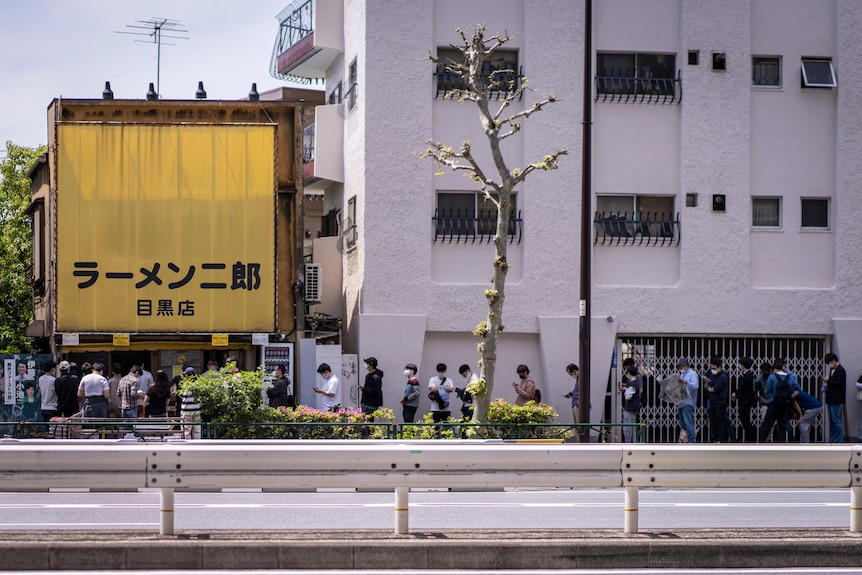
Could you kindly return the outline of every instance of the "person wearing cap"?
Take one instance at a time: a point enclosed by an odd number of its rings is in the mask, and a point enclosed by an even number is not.
[[[78,392],[78,397],[82,402],[82,416],[87,417],[106,419],[108,416],[108,403],[110,392],[110,388],[106,379],[102,374],[104,367],[101,363],[97,362],[92,365],[92,372],[83,377],[79,383]]]
[[[360,387],[361,394],[360,401],[363,413],[370,414],[377,410],[383,404],[382,389],[382,382],[383,372],[378,369],[378,360],[374,357],[369,357],[364,360],[368,374],[366,375],[364,385]]]
[[[699,379],[697,375],[690,367],[688,359],[682,357],[677,363],[677,367],[680,373],[678,381],[686,387],[689,397],[686,399],[677,403],[678,419],[680,427],[686,433],[686,441],[689,443],[695,443],[696,433],[694,422],[694,412],[699,384]]]
[[[54,385],[55,391],[58,399],[57,410],[60,417],[70,417],[79,412],[79,406],[77,394],[79,384],[77,376],[71,374],[71,366],[70,362],[64,360],[59,363],[60,376],[55,380]]]

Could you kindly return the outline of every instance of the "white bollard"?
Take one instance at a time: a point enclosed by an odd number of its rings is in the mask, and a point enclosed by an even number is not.
[[[850,531],[855,533],[862,532],[862,486],[852,486],[851,489],[850,516]]]
[[[626,486],[625,489],[625,517],[624,532],[627,534],[634,534],[638,533],[638,487]]]
[[[409,487],[395,487],[395,535],[407,534],[408,530],[408,511]]]
[[[174,489],[170,488],[160,488],[160,535],[174,535]]]

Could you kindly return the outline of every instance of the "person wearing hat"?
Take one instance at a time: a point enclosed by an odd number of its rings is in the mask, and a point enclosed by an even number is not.
[[[689,443],[694,443],[696,435],[694,420],[694,411],[696,404],[696,399],[699,386],[699,379],[697,375],[690,367],[688,359],[682,357],[677,363],[677,367],[680,373],[678,381],[686,387],[689,397],[677,403],[678,419],[680,427],[686,433],[685,440]]]
[[[370,414],[377,410],[383,404],[382,389],[382,382],[383,372],[378,369],[378,360],[374,357],[369,357],[364,360],[368,374],[366,375],[364,385],[360,387],[361,395],[360,402],[363,413]]]
[[[70,417],[79,412],[79,405],[77,395],[79,385],[77,376],[71,374],[71,364],[64,360],[59,363],[60,377],[55,380],[54,385],[55,391],[58,399],[57,408],[59,416],[64,417]]]

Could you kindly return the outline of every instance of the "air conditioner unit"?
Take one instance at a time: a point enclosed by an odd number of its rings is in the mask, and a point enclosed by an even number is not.
[[[304,284],[305,290],[304,299],[307,304],[317,304],[321,302],[322,274],[321,264],[308,263],[304,267]]]

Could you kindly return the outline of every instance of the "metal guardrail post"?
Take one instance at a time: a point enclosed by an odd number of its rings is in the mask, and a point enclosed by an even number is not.
[[[625,486],[625,505],[624,532],[627,534],[634,534],[638,533],[638,498],[639,494],[638,487],[634,486]]]
[[[174,535],[174,488],[160,488],[160,535]]]
[[[408,528],[409,496],[409,487],[395,487],[395,534],[399,535],[408,534]]]
[[[862,486],[851,486],[850,515],[850,532],[855,533],[862,532]]]

